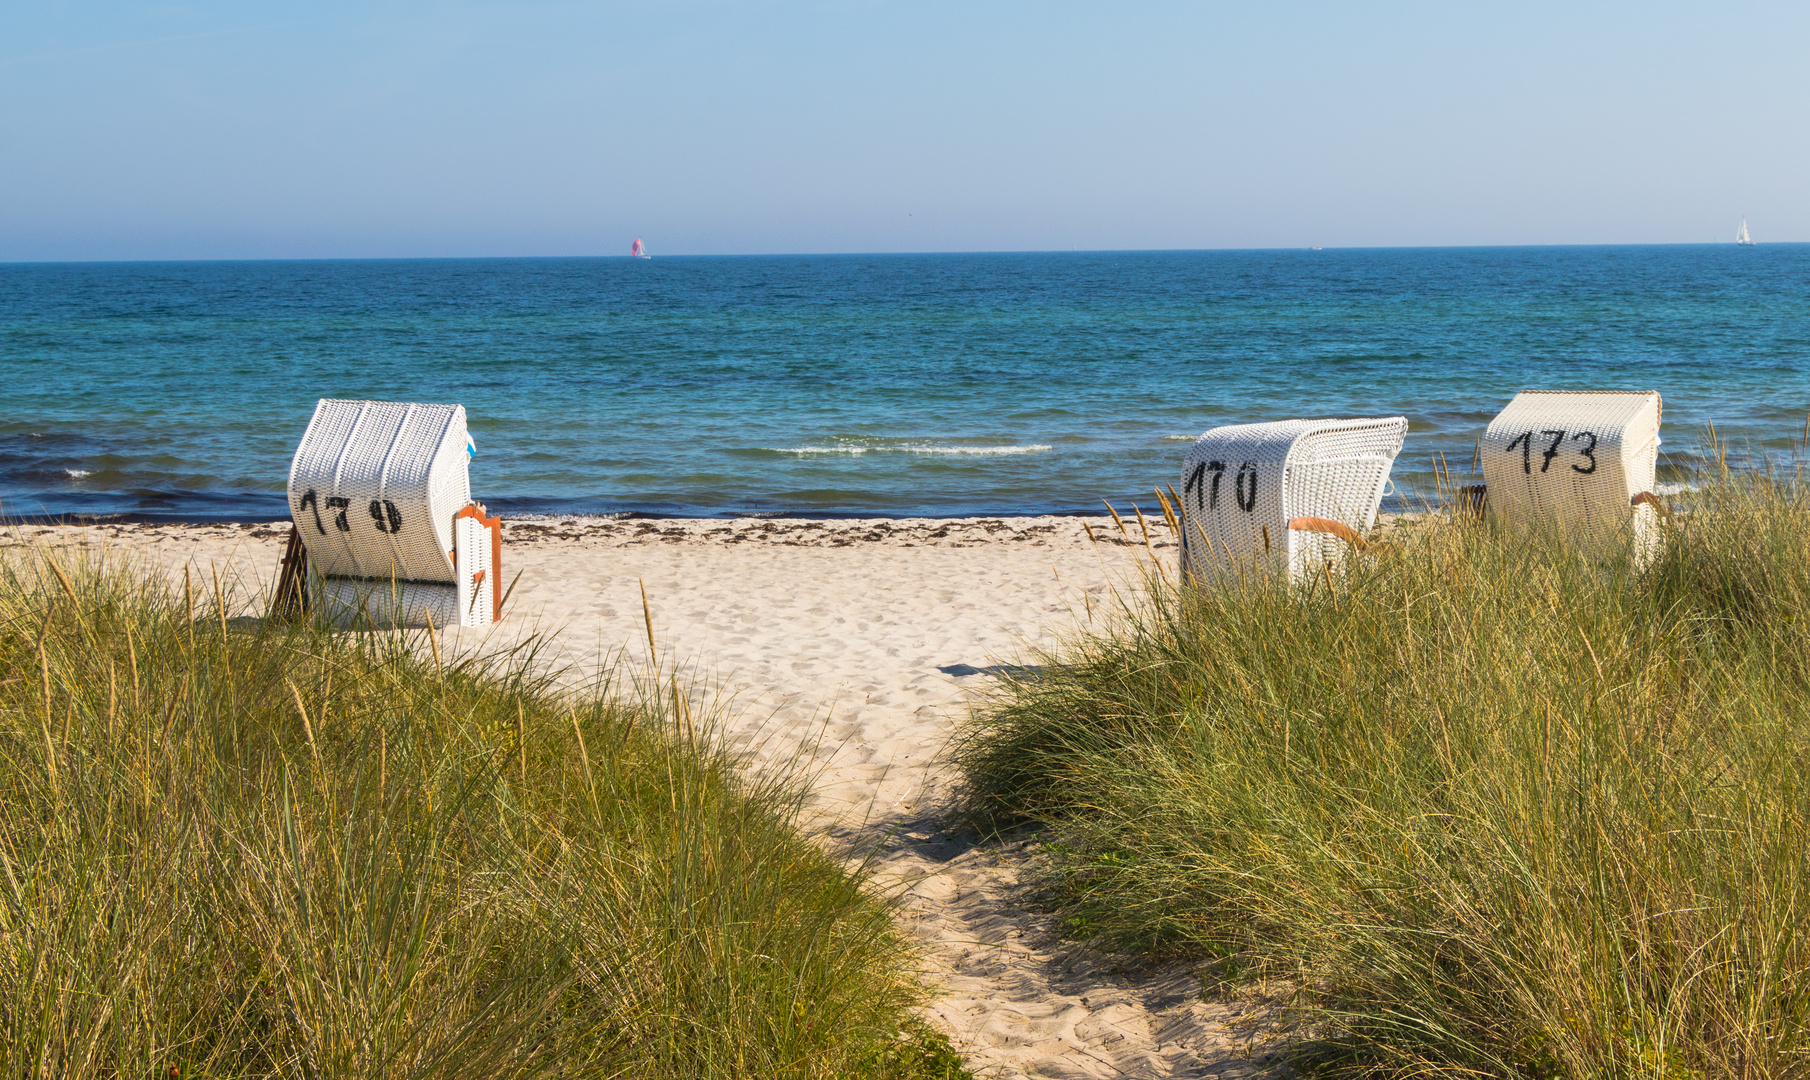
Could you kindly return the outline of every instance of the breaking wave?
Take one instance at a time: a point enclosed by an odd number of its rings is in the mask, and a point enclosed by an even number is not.
[[[933,446],[812,446],[789,448],[761,448],[764,452],[799,456],[820,455],[860,455],[870,453],[901,453],[935,455],[992,456],[1038,453],[1053,450],[1051,444],[1032,444],[1020,446],[953,447]]]

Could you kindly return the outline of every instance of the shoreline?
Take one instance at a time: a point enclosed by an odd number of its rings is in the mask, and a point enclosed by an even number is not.
[[[491,509],[508,520],[528,522],[577,519],[589,521],[712,521],[769,520],[846,521],[852,520],[931,521],[984,518],[1013,519],[1050,517],[1059,518],[1089,518],[1105,515],[1093,510],[992,511],[971,513],[899,513],[831,512],[805,510],[751,511],[728,513],[669,514],[640,511],[586,511],[582,512],[512,511],[500,505]],[[140,512],[11,514],[0,508],[0,525],[57,526],[157,525],[161,526],[260,525],[289,520],[279,510],[271,513],[168,513]]]
[[[1058,523],[1114,526],[1109,514],[1065,514],[985,515],[906,517],[875,515],[831,517],[815,516],[724,516],[664,517],[649,515],[503,515],[506,540],[513,531],[530,542],[551,534],[573,539],[580,533],[602,537],[660,535],[664,537],[732,537],[735,541],[774,534],[856,535],[875,540],[895,533],[915,535],[953,528],[976,528],[992,533],[1048,532]],[[245,532],[257,537],[286,536],[293,523],[288,517],[263,517],[248,519],[59,520],[53,517],[0,519],[0,535],[18,528],[79,535],[78,530],[106,530],[135,533],[162,530],[180,533],[223,531]],[[1134,523],[1136,514],[1128,510],[1121,513],[1125,521]],[[1145,512],[1154,527],[1162,520]]]
[[[1133,506],[1143,507],[1148,515],[1154,507],[1154,491],[1116,501],[1100,499],[1100,508],[913,513],[903,512],[837,512],[806,510],[758,510],[718,513],[657,513],[637,510],[565,512],[538,510],[516,511],[507,508],[507,500],[478,499],[507,522],[539,524],[570,521],[591,522],[663,521],[682,522],[787,521],[844,522],[887,521],[898,522],[933,522],[958,520],[1109,519],[1104,509],[1109,503],[1123,515],[1131,514]],[[280,506],[267,513],[166,513],[133,511],[101,513],[73,512],[22,514],[8,512],[0,500],[0,529],[11,526],[60,527],[148,526],[269,526],[290,521]],[[1451,501],[1412,500],[1400,496],[1385,496],[1379,510],[1378,521],[1450,508]],[[1697,485],[1686,482],[1663,482],[1656,485],[1659,495],[1668,496],[1692,489]]]
[[[1003,514],[921,517],[881,516],[810,517],[806,516],[664,517],[648,515],[502,515],[505,545],[536,544],[547,540],[598,541],[613,546],[660,542],[743,543],[761,541],[789,546],[844,547],[859,543],[894,542],[901,546],[970,546],[976,543],[1069,540],[1085,537],[1089,542],[1114,546],[1145,546],[1137,512],[1129,502],[1116,519],[1107,514]],[[75,521],[23,518],[0,518],[0,539],[20,529],[75,539],[104,533],[116,538],[159,534],[195,537],[233,535],[262,540],[286,540],[293,522],[287,517],[246,520],[133,520]],[[1175,547],[1160,509],[1142,510],[1151,548]],[[1431,507],[1421,510],[1379,512],[1372,529],[1385,530],[1443,509]]]

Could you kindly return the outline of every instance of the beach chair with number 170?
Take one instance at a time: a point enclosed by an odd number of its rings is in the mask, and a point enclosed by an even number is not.
[[[1259,570],[1286,573],[1291,581],[1301,581],[1341,563],[1350,548],[1363,546],[1363,535],[1373,527],[1394,459],[1403,446],[1408,421],[1398,418],[1297,420],[1218,427],[1205,432],[1191,447],[1181,476],[1183,580],[1206,581],[1222,573]]]
[[[366,610],[378,625],[478,626],[500,616],[501,522],[470,499],[468,463],[472,453],[463,406],[321,399],[293,459],[287,491],[294,527],[319,594],[330,606]]]

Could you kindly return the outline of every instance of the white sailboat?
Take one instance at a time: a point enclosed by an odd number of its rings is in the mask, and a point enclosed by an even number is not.
[[[637,258],[651,259],[651,256],[647,251],[641,238],[637,237],[632,243],[630,256]]]
[[[1743,218],[1735,239],[1735,243],[1739,245],[1755,245],[1756,241],[1751,238],[1745,218]]]

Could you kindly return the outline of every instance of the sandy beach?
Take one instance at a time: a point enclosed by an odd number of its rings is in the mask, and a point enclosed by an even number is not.
[[[828,843],[873,852],[877,886],[899,898],[900,917],[922,948],[929,980],[941,991],[927,1010],[982,1077],[1238,1076],[1267,1070],[1263,1011],[1201,1000],[1199,982],[1185,965],[1154,969],[1063,943],[1020,882],[1033,842],[990,843],[954,830],[944,815],[957,778],[941,755],[954,726],[1005,665],[1028,663],[1134,592],[1151,559],[1174,569],[1175,545],[1154,523],[1148,547],[1135,520],[1123,534],[1110,518],[1013,518],[831,520],[550,518],[506,523],[503,579],[516,582],[500,625],[445,633],[445,647],[456,654],[530,645],[576,684],[608,668],[643,679],[649,669],[644,588],[662,674],[678,676],[730,740],[758,761],[795,761],[802,747],[811,757],[814,821]],[[94,546],[150,560],[180,581],[185,565],[199,588],[210,592],[216,574],[242,597],[267,594],[289,528],[283,521],[267,525],[11,526],[2,542]]]

